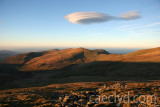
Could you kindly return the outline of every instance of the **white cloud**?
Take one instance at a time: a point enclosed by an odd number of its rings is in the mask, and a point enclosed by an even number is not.
[[[110,16],[106,14],[94,12],[75,12],[77,13],[72,13],[64,17],[69,21],[69,22],[77,24],[87,24],[100,22],[104,22],[108,21],[112,19],[112,16]]]
[[[123,19],[128,19],[128,20],[140,18],[142,16],[139,15],[139,11],[132,11],[125,13],[121,14],[120,18],[121,17]]]
[[[84,24],[99,23],[106,22],[112,20],[124,20],[135,19],[140,17],[140,15],[138,15],[137,11],[130,11],[132,12],[125,13],[123,14],[119,17],[110,16],[110,15],[102,13],[94,12],[77,12],[69,14],[66,16],[65,15],[65,19],[66,19],[70,22],[76,24]]]

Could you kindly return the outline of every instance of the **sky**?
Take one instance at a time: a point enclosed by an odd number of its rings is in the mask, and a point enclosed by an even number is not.
[[[115,48],[150,48],[159,47],[160,45],[160,0],[0,0],[0,49],[20,48],[29,47],[67,47],[92,47]]]

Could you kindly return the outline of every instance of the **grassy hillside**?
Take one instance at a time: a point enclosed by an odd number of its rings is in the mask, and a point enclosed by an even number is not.
[[[69,65],[73,64],[77,64],[86,62],[90,62],[98,60],[99,56],[99,55],[103,54],[108,55],[109,53],[103,50],[90,50],[82,48],[77,48],[75,49],[70,49],[56,50],[52,50],[41,52],[35,52],[18,55],[17,55],[10,57],[3,61],[3,63],[8,64],[20,64],[23,66],[19,67],[20,72],[21,71],[33,71],[46,70],[50,70],[62,68]]]
[[[127,80],[138,81],[159,80],[160,74],[160,61],[159,56],[160,52],[160,48],[146,50],[142,50],[132,53],[124,55],[118,54],[111,54],[103,50],[90,50],[82,48],[70,49],[58,50],[52,50],[40,52],[34,52],[18,55],[13,56],[6,59],[0,66],[0,78],[1,76],[0,88],[3,89],[9,88],[26,87],[41,86],[58,83],[82,82],[88,82],[109,81],[129,81]]]
[[[34,52],[18,55],[12,56],[3,61],[3,63],[8,64],[17,64],[21,65],[19,68],[20,71],[32,71],[49,70],[60,69],[66,66],[74,64],[86,63],[90,62],[99,61],[112,61],[131,62],[160,62],[160,48],[156,48],[152,49],[141,50],[131,53],[123,55],[119,54],[111,54],[107,52],[104,50],[90,50],[82,48],[78,48],[74,49],[68,48],[70,49],[57,50],[53,50],[38,52]]]
[[[127,61],[132,62],[160,62],[160,48],[152,48],[154,49],[149,49],[141,50],[134,52],[124,55],[124,59],[125,57],[124,61],[125,61],[129,62]]]

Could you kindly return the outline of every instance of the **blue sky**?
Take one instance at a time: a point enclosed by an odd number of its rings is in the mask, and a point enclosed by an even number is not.
[[[120,48],[148,48],[159,47],[160,45],[160,0],[0,0],[0,48],[8,49],[8,48],[31,47],[87,47]],[[141,17],[136,19],[130,20],[112,20],[101,23],[83,24],[79,24],[71,23],[67,20],[64,17],[72,13],[79,12],[97,12],[107,14],[111,16],[118,17],[122,14],[131,11],[138,11]]]

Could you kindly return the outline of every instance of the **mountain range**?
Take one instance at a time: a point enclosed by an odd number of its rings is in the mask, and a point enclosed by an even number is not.
[[[69,48],[60,50],[56,49],[48,50],[49,51],[32,52],[11,56],[2,61],[0,65],[0,74],[1,80],[0,87],[7,88],[16,87],[44,86],[43,85],[55,83],[79,82],[88,82],[111,81],[128,80],[139,81],[158,80],[160,76],[160,48],[156,48],[141,50],[127,54],[121,55],[123,54],[112,54],[104,50],[100,49],[95,50],[91,50],[83,48],[77,48],[75,49]]]

